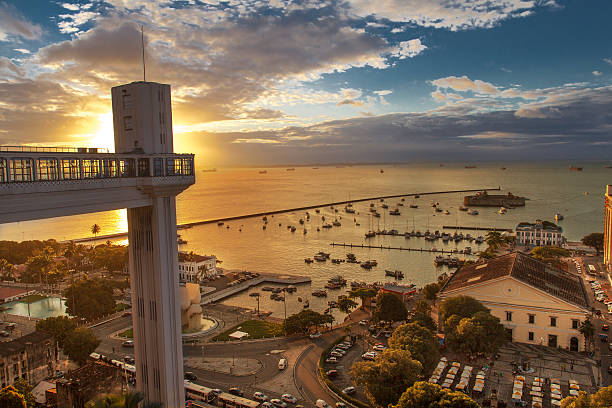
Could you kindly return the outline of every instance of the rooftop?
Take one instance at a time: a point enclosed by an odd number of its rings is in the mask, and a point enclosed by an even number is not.
[[[486,263],[479,263],[465,266],[458,269],[451,277],[441,291],[448,292],[503,277],[509,276],[538,289],[542,290],[558,298],[583,308],[589,308],[587,296],[580,277],[568,273],[552,267],[521,252],[514,252],[488,260]]]
[[[24,351],[27,343],[38,344],[46,341],[50,341],[54,338],[49,334],[38,331],[33,332],[13,340],[6,342],[1,343],[0,352],[0,356],[8,356],[16,354]]]
[[[381,288],[384,290],[403,294],[407,294],[414,293],[417,289],[413,286],[407,286],[387,283]]]
[[[11,297],[20,295],[24,295],[27,293],[33,291],[30,289],[28,289],[16,287],[8,287],[2,286],[4,287],[0,287],[0,300],[2,300]]]
[[[554,223],[548,221],[536,220],[536,222],[534,223],[522,222],[517,225],[516,230],[524,230],[539,229],[543,231],[558,232],[562,232],[562,228]]]
[[[194,262],[198,263],[206,261],[215,258],[214,256],[208,256],[204,255],[204,256],[198,254],[192,253],[183,252],[179,252],[178,255],[178,261],[181,262]]]

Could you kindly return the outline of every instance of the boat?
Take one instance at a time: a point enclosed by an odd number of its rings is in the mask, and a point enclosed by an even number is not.
[[[327,297],[327,291],[323,289],[319,289],[312,292],[312,296],[319,297]]]
[[[393,210],[388,213],[391,215],[399,215],[397,216],[401,215],[400,211],[396,208],[393,209]]]
[[[418,208],[418,205],[414,204],[410,204],[410,208]]]
[[[570,171],[581,171],[584,169],[581,167],[577,167],[570,165],[569,168]]]
[[[383,169],[380,169],[380,172],[381,174],[385,172],[384,171]]]
[[[379,213],[375,211],[372,215],[377,218],[380,218],[380,213]]]
[[[262,228],[264,230],[266,230],[266,225],[263,225]]]
[[[375,236],[376,234],[375,232],[370,230],[366,233],[365,234],[365,238],[371,238]]]
[[[457,209],[460,211],[467,211],[470,209],[467,207],[461,206]]]
[[[284,290],[288,293],[293,293],[297,291],[297,288],[293,285],[288,285]]]
[[[380,206],[383,207],[381,208],[388,209],[388,204],[384,203]]]
[[[310,301],[306,300],[303,305],[304,310],[305,309],[309,308],[309,302]]]
[[[295,232],[296,231],[296,227],[295,226],[291,226],[290,230],[292,231],[290,232]]]
[[[334,220],[335,221],[331,224],[334,226],[339,227],[341,226],[341,224],[338,220]]]
[[[450,215],[450,212],[448,210],[444,210],[444,214],[446,215]]]
[[[303,234],[307,234],[307,230],[305,227],[303,230]]]
[[[469,209],[471,210],[468,210],[467,214],[470,215],[477,215],[479,214],[478,210],[474,209]]]
[[[310,258],[306,258],[304,259],[305,263],[309,264],[314,262],[313,259]]]
[[[475,240],[475,243],[480,244],[484,242],[484,238],[482,236],[478,236]]]
[[[399,280],[404,278],[404,275],[402,271],[397,270],[393,271],[389,270],[385,270],[385,275],[388,276],[394,277],[394,278]]]
[[[261,170],[263,171],[259,171],[259,174],[267,174],[267,170]]]
[[[564,216],[562,214],[558,213],[557,212],[554,216],[554,218],[556,221],[560,221],[564,219]]]
[[[220,221],[216,224],[219,226],[225,225],[224,224],[224,222],[222,221]]]
[[[420,195],[416,194],[418,195],[414,195],[414,197],[415,199],[420,198]]]
[[[323,255],[319,254],[317,254],[313,256],[314,260],[321,262],[325,262],[327,259],[328,258]]]
[[[444,211],[443,210],[437,206],[433,208],[435,209],[435,211],[439,213],[440,212]]]
[[[502,206],[498,211],[499,214],[504,214],[508,211],[507,210],[506,208]]]
[[[331,259],[331,262],[335,264],[339,264],[345,262],[345,260],[344,259],[340,259],[334,258],[335,259]]]
[[[320,213],[320,209],[315,209],[316,214],[317,213]]]
[[[468,169],[472,169],[477,167],[474,165],[466,165],[465,168]]]
[[[295,168],[287,168],[286,171],[295,171]]]
[[[332,228],[332,225],[328,223],[326,223],[322,225],[322,228]]]
[[[262,290],[263,291],[273,291],[274,289],[273,287],[265,286],[267,287],[263,287]]]
[[[302,225],[304,224],[304,220],[300,218],[299,220],[299,224]]]
[[[348,213],[354,214],[355,213],[355,209],[351,207],[347,206],[345,206],[345,212]]]
[[[181,238],[179,238],[178,237],[177,242],[180,245],[186,244],[189,243],[185,240]]]

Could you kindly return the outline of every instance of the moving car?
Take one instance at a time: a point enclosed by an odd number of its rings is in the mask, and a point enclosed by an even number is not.
[[[326,371],[326,374],[329,378],[333,378],[337,376],[338,375],[338,371],[334,369],[333,369]]]
[[[133,340],[126,340],[128,341],[124,341],[122,344],[123,347],[127,347],[131,348],[134,347],[134,343]]]
[[[196,381],[197,379],[197,375],[196,375],[192,372],[187,371],[187,372],[184,373],[184,378],[187,380],[192,381]]]
[[[345,388],[341,391],[345,394],[350,395],[355,393],[356,391],[355,387],[351,386]]]
[[[227,392],[233,395],[239,396],[243,396],[244,394],[239,388],[235,387],[231,387]]]

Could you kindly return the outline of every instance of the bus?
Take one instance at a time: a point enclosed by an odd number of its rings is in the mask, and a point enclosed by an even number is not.
[[[189,400],[201,401],[208,403],[214,401],[217,396],[210,388],[193,383],[187,380],[184,380],[185,394],[185,398]]]
[[[218,397],[218,406],[226,408],[257,408],[260,404],[259,402],[227,393],[221,393]]]

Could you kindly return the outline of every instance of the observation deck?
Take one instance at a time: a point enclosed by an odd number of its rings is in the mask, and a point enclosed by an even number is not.
[[[174,196],[195,183],[194,155],[169,153],[147,154],[137,151],[118,154],[95,148],[0,146],[0,223],[13,222],[126,208],[132,208],[152,205],[152,198],[162,196]]]

